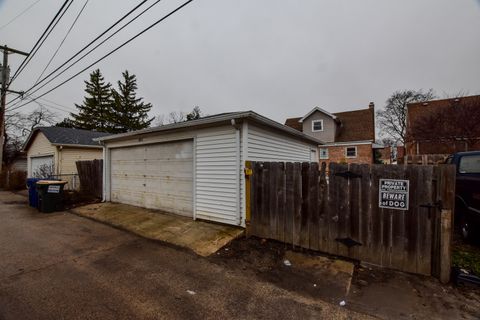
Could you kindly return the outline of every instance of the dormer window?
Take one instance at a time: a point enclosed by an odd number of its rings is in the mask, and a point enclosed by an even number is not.
[[[312,123],[312,132],[316,132],[323,131],[323,120],[313,120]]]

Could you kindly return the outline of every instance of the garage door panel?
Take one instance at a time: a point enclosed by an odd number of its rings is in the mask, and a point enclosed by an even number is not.
[[[124,203],[143,207],[162,210],[188,216],[193,216],[193,144],[192,140],[121,148],[111,150],[111,197],[112,201]]]
[[[54,157],[52,156],[41,156],[39,157],[32,157],[30,158],[31,162],[30,167],[31,165],[31,175],[36,177],[39,178],[46,178],[44,177],[37,176],[41,173],[46,173],[51,170],[54,170]],[[52,175],[55,172],[51,172]]]

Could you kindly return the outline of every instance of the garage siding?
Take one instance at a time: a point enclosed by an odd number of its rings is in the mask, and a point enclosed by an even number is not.
[[[266,130],[250,124],[248,128],[248,160],[253,161],[263,161],[300,162],[311,161],[311,150],[316,148],[316,146],[307,144],[280,134]]]
[[[317,145],[305,143],[295,139],[290,138],[283,134],[278,133],[274,131],[268,131],[251,123],[246,123],[243,127],[243,131],[241,143],[242,145],[241,159],[242,167],[241,171],[240,190],[241,199],[240,201],[242,217],[242,225],[243,227],[246,215],[245,202],[245,177],[243,173],[245,166],[245,161],[268,161],[291,162],[309,162],[316,158],[316,153],[312,156],[312,151],[317,149]]]
[[[65,147],[59,151],[59,174],[77,174],[76,161],[84,161],[88,160],[101,159],[103,158],[102,149],[100,148],[77,148]]]
[[[212,131],[207,133],[198,133],[196,140],[196,152],[195,156],[196,162],[195,168],[196,174],[195,185],[196,183],[196,192],[195,196],[196,206],[196,218],[236,225],[240,223],[238,211],[239,191],[238,181],[239,175],[238,164],[235,129],[232,129]]]

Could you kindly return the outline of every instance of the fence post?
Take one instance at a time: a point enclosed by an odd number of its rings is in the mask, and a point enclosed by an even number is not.
[[[247,238],[250,234],[251,208],[251,177],[253,173],[251,161],[246,161],[245,164],[245,203],[246,213],[245,220],[246,232]]]
[[[450,281],[451,267],[451,261],[452,257],[451,252],[452,228],[452,210],[441,210],[440,235],[441,239],[440,244],[440,252],[441,256],[440,265],[440,274],[439,276],[441,283],[445,284]]]

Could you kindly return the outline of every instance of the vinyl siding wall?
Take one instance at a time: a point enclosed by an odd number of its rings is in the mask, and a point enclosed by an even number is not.
[[[253,161],[261,161],[300,162],[311,161],[311,149],[316,150],[317,146],[306,143],[272,131],[268,131],[255,125],[248,125],[248,160]]]
[[[245,178],[244,173],[245,165],[245,161],[266,161],[289,162],[305,162],[316,161],[317,157],[317,152],[318,146],[314,144],[310,144],[293,138],[287,134],[272,130],[268,130],[251,123],[245,123],[242,128],[241,151],[241,162],[242,164],[240,177],[241,177],[240,185],[242,224],[243,227],[246,215],[245,204]]]
[[[77,174],[76,161],[81,161],[99,159],[103,157],[101,148],[64,148],[59,151],[59,174]]]
[[[38,132],[35,136],[34,141],[30,145],[27,151],[27,157],[28,177],[32,177],[31,166],[31,157],[46,156],[52,155],[54,158],[55,168],[57,168],[56,154],[57,152],[56,147],[52,145],[42,132]]]
[[[196,218],[210,220],[224,223],[237,225],[240,223],[239,206],[239,187],[240,171],[239,173],[240,157],[237,141],[237,134],[236,129],[231,126],[223,129],[204,133],[199,133],[196,138],[195,149],[195,157],[196,161],[195,168],[196,173],[195,184],[195,214]]]

